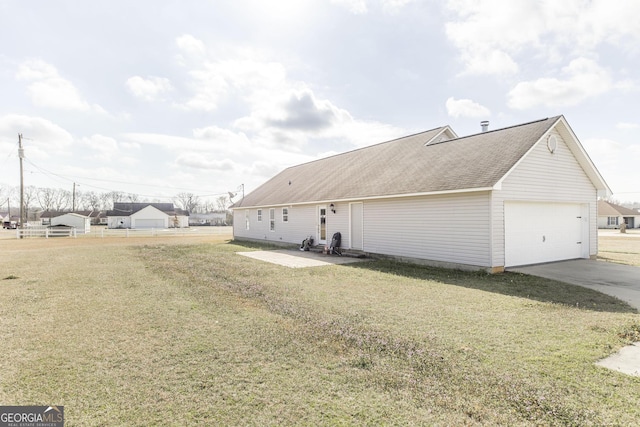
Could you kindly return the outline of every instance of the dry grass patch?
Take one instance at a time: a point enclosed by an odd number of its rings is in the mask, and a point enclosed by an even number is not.
[[[5,356],[0,361],[0,400],[9,404],[64,404],[69,425],[292,425],[435,425],[631,425],[639,423],[640,380],[594,366],[594,362],[623,346],[639,330],[640,318],[631,308],[612,298],[590,290],[523,275],[509,274],[492,276],[384,262],[293,270],[235,255],[236,251],[249,249],[219,240],[196,245],[193,240],[148,240],[135,247],[127,241],[105,245],[56,243],[52,246],[4,245],[17,262],[0,268],[0,277],[15,275],[17,279],[0,281],[4,297],[0,302],[0,332]]]
[[[626,235],[616,234],[599,235],[598,258],[607,261],[636,266],[640,267],[640,233]],[[633,233],[638,230],[632,230]]]

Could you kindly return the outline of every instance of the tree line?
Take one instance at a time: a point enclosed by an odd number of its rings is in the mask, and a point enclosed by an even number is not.
[[[71,211],[104,211],[113,209],[114,203],[126,202],[141,203],[166,203],[166,200],[144,198],[136,194],[117,191],[100,192],[90,191],[73,191],[56,188],[44,188],[32,186],[25,186],[23,196],[25,207],[25,212],[28,218],[30,212],[40,211],[54,211],[58,212]],[[171,200],[176,207],[194,213],[218,212],[226,211],[231,202],[227,196],[222,195],[214,199],[203,199],[192,193],[182,192],[175,195]],[[20,196],[20,187],[0,186],[0,211],[7,211],[10,207],[12,215],[19,212]]]

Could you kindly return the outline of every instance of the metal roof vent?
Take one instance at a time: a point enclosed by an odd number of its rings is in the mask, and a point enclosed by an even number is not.
[[[489,121],[484,120],[486,121],[481,121],[481,126],[482,132],[487,132],[488,130],[489,125]]]

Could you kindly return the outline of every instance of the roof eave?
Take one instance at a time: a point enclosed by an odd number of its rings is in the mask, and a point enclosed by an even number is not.
[[[343,203],[370,200],[393,199],[428,196],[454,194],[491,191],[495,188],[492,187],[479,187],[475,188],[471,188],[425,192],[399,194],[372,196],[368,196],[321,200],[313,200],[297,202],[259,205],[247,206],[231,207],[232,210],[251,209],[258,209],[276,207],[296,206],[305,205],[314,205],[332,203]]]
[[[572,152],[585,172],[596,188],[598,197],[603,198],[610,197],[613,193],[584,148],[563,115],[557,121],[563,125],[563,129],[559,129],[558,132],[562,134],[565,133],[570,137],[571,144],[567,143],[567,138],[564,138]]]

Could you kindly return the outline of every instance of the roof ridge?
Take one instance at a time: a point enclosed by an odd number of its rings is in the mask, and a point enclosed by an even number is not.
[[[605,200],[601,201],[609,205],[614,208],[617,212],[623,215],[637,214],[636,213],[633,209],[632,209],[622,205]]]
[[[519,127],[531,125],[535,123],[538,123],[553,119],[554,122],[558,120],[561,116],[555,116],[551,117],[546,117],[543,119],[533,120],[529,122],[525,123],[521,123],[516,125],[508,126],[501,128],[489,130],[485,132],[472,133],[471,135],[466,135],[458,138],[448,140],[450,141],[454,141],[459,139],[468,138],[472,136],[485,135],[489,133],[501,131],[509,129],[514,129]]]
[[[312,164],[312,163],[348,154],[378,146],[399,141],[400,140],[413,137],[431,132],[438,130],[442,130],[451,126],[445,125],[441,126],[427,130],[399,137],[393,139],[372,144],[360,147],[347,151],[312,160],[285,168],[284,170],[295,168],[305,165]]]

